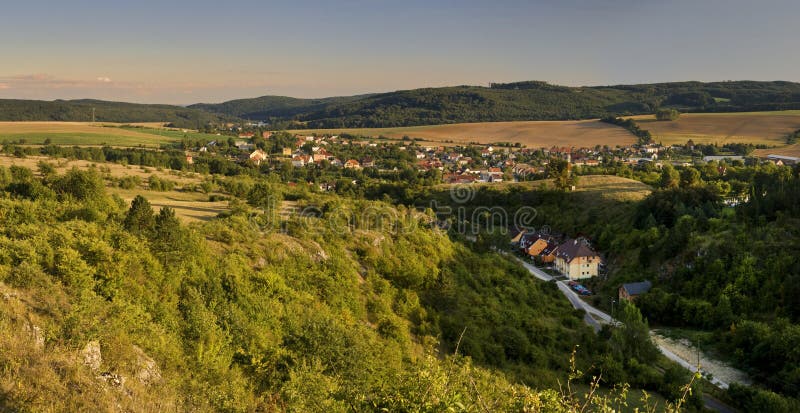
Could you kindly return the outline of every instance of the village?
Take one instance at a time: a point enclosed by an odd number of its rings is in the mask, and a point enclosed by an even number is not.
[[[750,156],[749,152],[753,149],[736,145],[718,147],[714,145],[697,145],[689,139],[684,145],[636,144],[625,146],[566,147],[530,148],[508,143],[455,145],[449,146],[405,138],[401,140],[331,135],[291,135],[284,132],[260,132],[240,132],[236,138],[231,137],[223,154],[230,160],[257,167],[289,163],[295,168],[329,167],[356,170],[374,168],[381,172],[397,171],[401,167],[416,169],[420,173],[438,171],[442,182],[450,184],[493,183],[542,179],[548,177],[548,165],[555,159],[566,161],[569,168],[585,174],[608,165],[624,165],[631,168],[660,169],[666,164],[682,167],[724,162],[731,165],[767,162],[779,165],[796,165],[800,158],[780,155]],[[192,163],[194,156],[213,155],[219,152],[220,142],[210,141],[187,152],[187,163]],[[279,135],[281,142],[273,142]]]

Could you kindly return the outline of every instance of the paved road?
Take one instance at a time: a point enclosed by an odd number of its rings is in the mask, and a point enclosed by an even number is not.
[[[566,284],[562,281],[556,281],[559,289],[576,309],[581,309],[587,312],[584,319],[595,331],[599,331],[602,327],[597,319],[606,324],[614,324],[619,323],[606,313],[590,305],[581,299],[579,295]],[[697,366],[681,358],[662,345],[658,345],[659,350],[669,359],[677,363],[693,373],[697,372]],[[543,281],[552,281],[554,278],[542,270],[518,257],[513,257],[519,262],[535,277]],[[722,389],[726,389],[729,387],[728,383],[722,381],[715,377],[711,379],[711,383]],[[700,369],[700,373],[707,373]]]

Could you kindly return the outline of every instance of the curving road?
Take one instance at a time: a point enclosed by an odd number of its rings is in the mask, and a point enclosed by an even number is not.
[[[580,298],[580,296],[562,281],[556,281],[558,288],[566,297],[575,309],[583,309],[586,313],[584,319],[586,323],[592,327],[596,332],[600,330],[602,326],[598,319],[604,324],[615,324],[619,323],[606,313],[590,305]],[[681,358],[662,345],[656,345],[664,356],[695,374],[698,370],[697,366]],[[535,277],[543,281],[553,281],[555,279],[544,271],[516,256],[511,255],[520,263]],[[711,383],[722,389],[727,389],[729,384],[712,376]],[[706,372],[700,369],[700,373],[706,376]]]

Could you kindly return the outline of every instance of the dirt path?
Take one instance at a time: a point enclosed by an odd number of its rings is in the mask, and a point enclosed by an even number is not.
[[[712,357],[707,353],[700,351],[699,356],[700,365],[703,372],[709,373],[715,378],[728,384],[733,382],[750,385],[751,381],[746,373]],[[682,339],[678,340],[662,336],[655,330],[651,336],[655,344],[660,347],[665,348],[678,357],[693,366],[697,366],[698,362],[698,350],[688,340]]]

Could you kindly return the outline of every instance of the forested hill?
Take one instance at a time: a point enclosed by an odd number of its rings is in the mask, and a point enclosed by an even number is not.
[[[216,113],[256,120],[269,120],[283,124],[297,122],[312,128],[353,127],[389,127],[468,122],[531,120],[560,120],[596,118],[612,115],[652,113],[657,107],[668,106],[687,111],[742,111],[800,109],[800,84],[780,81],[768,82],[746,81],[712,82],[686,82],[586,87],[569,87],[553,85],[537,81],[502,84],[493,84],[489,87],[469,86],[418,89],[359,96],[318,99],[301,99],[273,96],[231,101],[219,104],[198,104],[189,107]]]
[[[48,101],[26,100],[10,100],[0,99],[0,121],[68,121],[83,122],[92,121],[92,112],[95,111],[95,120],[99,122],[117,122],[124,123],[147,122],[159,122],[170,123],[177,127],[196,128],[212,123],[217,125],[233,117],[215,114],[205,111],[177,106],[154,104],[140,104],[94,100],[64,100]]]

